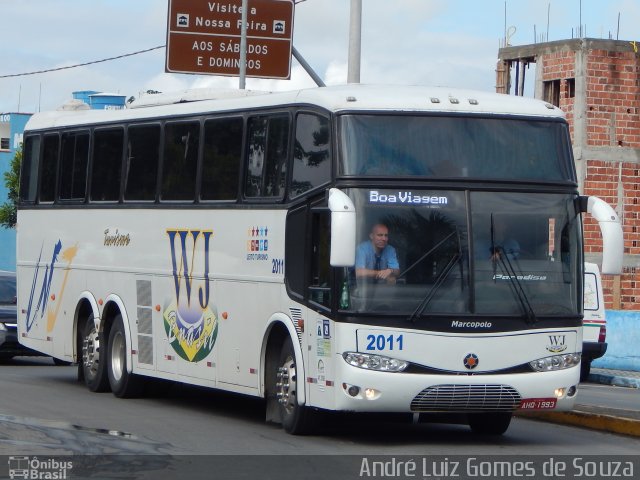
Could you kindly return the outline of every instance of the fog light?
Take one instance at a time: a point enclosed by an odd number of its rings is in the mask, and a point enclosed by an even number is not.
[[[568,397],[573,397],[577,392],[577,388],[576,386],[572,386],[568,389],[567,396]]]
[[[360,388],[352,385],[352,386],[349,387],[347,391],[352,397],[356,397],[359,393],[360,392]]]
[[[379,396],[379,392],[377,390],[370,388],[366,388],[364,392],[365,394],[365,398],[368,400],[372,400],[378,397]]]
[[[555,396],[559,399],[564,397],[565,393],[565,388],[556,388],[554,394],[555,392]]]

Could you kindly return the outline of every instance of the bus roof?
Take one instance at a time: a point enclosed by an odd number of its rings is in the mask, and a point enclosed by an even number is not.
[[[333,112],[350,111],[423,112],[451,112],[483,114],[494,114],[564,118],[564,113],[558,108],[546,102],[529,98],[487,92],[439,87],[405,86],[380,86],[357,84],[323,87],[283,92],[265,92],[234,90],[194,90],[170,94],[148,95],[128,108],[119,110],[80,110],[43,112],[34,115],[27,124],[26,130],[36,130],[48,128],[119,122],[185,115],[190,115],[294,105],[314,105]]]

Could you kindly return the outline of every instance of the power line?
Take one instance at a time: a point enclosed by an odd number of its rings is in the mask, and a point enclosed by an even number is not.
[[[24,73],[13,74],[5,75],[0,75],[0,79],[5,78],[17,77],[33,75],[69,69],[100,63],[106,62],[119,59],[136,55],[160,49],[166,47],[166,45],[161,45],[155,47],[130,53],[108,58],[78,64],[50,69],[43,70]]]

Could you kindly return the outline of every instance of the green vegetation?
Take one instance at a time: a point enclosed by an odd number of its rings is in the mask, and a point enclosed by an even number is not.
[[[10,169],[4,173],[5,186],[7,187],[8,193],[8,199],[4,204],[0,205],[0,224],[6,228],[15,228],[17,217],[17,207],[19,190],[20,167],[22,159],[22,147],[16,153],[11,162]]]

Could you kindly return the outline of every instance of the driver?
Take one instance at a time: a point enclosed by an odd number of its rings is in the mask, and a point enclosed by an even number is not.
[[[399,265],[395,248],[388,244],[389,236],[389,229],[384,223],[376,223],[372,228],[367,241],[363,242],[357,247],[356,254],[355,270],[357,279],[366,279],[375,282],[385,282],[390,284],[394,284],[399,273]]]

